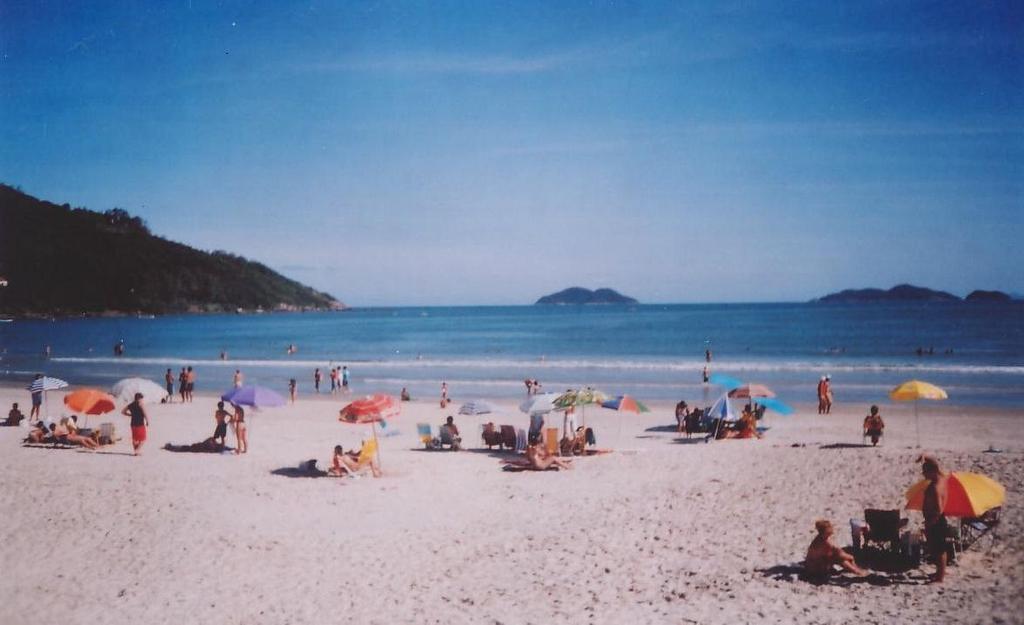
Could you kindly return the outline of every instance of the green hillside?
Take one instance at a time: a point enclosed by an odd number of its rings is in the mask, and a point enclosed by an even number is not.
[[[0,314],[70,314],[116,312],[133,313],[212,312],[246,310],[344,309],[333,297],[289,279],[263,265],[226,252],[207,253],[151,234],[143,221],[120,209],[98,212],[38,200],[11,187],[0,184],[0,275],[8,284],[0,287]]]

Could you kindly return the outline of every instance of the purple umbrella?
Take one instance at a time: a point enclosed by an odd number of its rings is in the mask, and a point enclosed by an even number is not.
[[[273,390],[264,387],[253,385],[248,385],[232,389],[222,394],[221,399],[232,404],[250,406],[258,408],[283,406],[286,403],[284,398]]]

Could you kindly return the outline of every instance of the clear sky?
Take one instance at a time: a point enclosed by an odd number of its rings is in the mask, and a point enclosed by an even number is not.
[[[103,210],[119,206],[146,219],[155,233],[205,249],[224,249],[249,256],[354,305],[526,303],[565,286],[612,287],[647,302],[802,300],[837,289],[909,282],[963,294],[973,288],[1024,289],[1024,3],[969,0],[962,2],[460,2],[30,2],[0,1],[0,180],[46,200]]]

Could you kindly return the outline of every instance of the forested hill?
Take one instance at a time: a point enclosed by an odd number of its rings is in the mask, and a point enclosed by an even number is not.
[[[129,313],[213,312],[247,310],[341,309],[345,306],[330,296],[282,276],[263,265],[226,252],[204,252],[151,234],[144,222],[120,209],[97,212],[39,200],[11,187],[0,184],[0,313],[53,315],[114,312]]]

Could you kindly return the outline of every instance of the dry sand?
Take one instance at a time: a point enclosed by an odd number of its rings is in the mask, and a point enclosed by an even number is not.
[[[173,453],[159,449],[163,444],[201,441],[213,432],[213,397],[197,397],[194,405],[150,405],[152,426],[143,456],[131,457],[128,439],[97,453],[20,447],[21,428],[0,428],[0,513],[5,531],[0,546],[0,624],[138,623],[611,623],[1023,623],[1021,509],[1024,414],[930,404],[922,406],[922,444],[950,469],[982,471],[1006,485],[1008,497],[999,534],[963,555],[944,586],[923,584],[930,567],[883,585],[848,580],[815,587],[792,574],[813,535],[813,520],[825,516],[837,523],[839,544],[849,543],[848,521],[867,507],[898,507],[904,489],[918,478],[912,408],[882,404],[889,428],[882,447],[857,448],[864,406],[839,406],[835,414],[821,418],[805,405],[791,418],[771,416],[765,440],[688,443],[671,432],[650,428],[674,423],[669,404],[639,417],[590,408],[586,419],[613,454],[578,459],[572,471],[512,474],[500,470],[500,454],[478,450],[478,417],[456,418],[473,450],[455,453],[419,451],[414,423],[439,423],[445,414],[433,403],[411,403],[390,426],[401,433],[381,439],[384,477],[377,479],[287,478],[270,472],[316,456],[324,466],[335,442],[354,447],[369,429],[337,423],[340,400],[301,400],[297,405],[251,415],[251,453],[244,456]],[[526,427],[513,402],[497,402],[503,411],[492,420]],[[0,406],[28,402],[27,392],[0,388]],[[127,436],[127,418],[109,417],[113,422]],[[992,443],[1004,453],[981,453]]]

